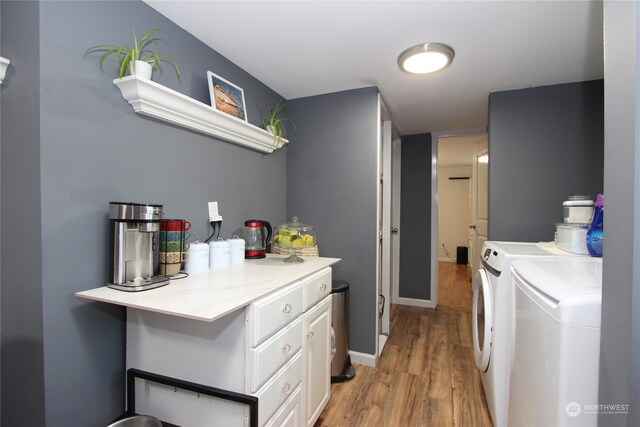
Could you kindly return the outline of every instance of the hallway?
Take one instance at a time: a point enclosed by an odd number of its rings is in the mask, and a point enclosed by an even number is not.
[[[470,266],[449,262],[438,262],[438,308],[445,308],[470,312],[472,308],[472,278]]]
[[[377,369],[356,364],[357,373],[354,379],[344,383],[332,385],[332,397],[315,427],[330,426],[338,427],[377,426],[383,427],[428,426],[468,426],[491,427],[491,421],[484,398],[479,372],[475,367],[471,337],[471,313],[460,309],[433,309],[396,305],[391,306],[391,335],[380,358]]]

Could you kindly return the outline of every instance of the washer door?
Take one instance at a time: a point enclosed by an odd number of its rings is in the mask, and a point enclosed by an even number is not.
[[[479,268],[476,273],[473,282],[472,332],[473,340],[474,353],[476,365],[481,371],[485,372],[488,368],[491,354],[492,340],[493,312],[494,314],[491,285],[488,274],[484,268]]]

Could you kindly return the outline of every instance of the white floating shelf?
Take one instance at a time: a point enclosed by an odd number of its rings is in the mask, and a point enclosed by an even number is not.
[[[150,80],[140,78],[136,76],[127,76],[121,79],[116,79],[112,82],[119,88],[123,97],[133,108],[135,112],[162,120],[188,129],[200,132],[263,152],[270,153],[289,142],[282,138],[278,144],[274,137],[265,130],[255,126],[245,121],[218,111],[212,107]]]

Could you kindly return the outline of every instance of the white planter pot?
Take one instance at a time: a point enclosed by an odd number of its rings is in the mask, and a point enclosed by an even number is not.
[[[0,85],[3,82],[7,68],[10,64],[10,60],[6,59],[7,58],[0,57]]]
[[[275,134],[274,130],[272,126],[266,126],[266,129],[268,133],[274,136],[275,136]]]
[[[152,75],[152,65],[146,62],[137,60],[130,63],[129,66],[129,74],[138,76],[138,77],[150,80]]]
[[[277,149],[281,148],[284,144],[282,140],[282,137],[277,136],[272,126],[266,126],[266,129],[268,133],[274,137],[275,144],[275,148]]]

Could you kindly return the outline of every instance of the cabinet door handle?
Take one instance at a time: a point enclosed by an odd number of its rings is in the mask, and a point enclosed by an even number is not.
[[[327,286],[327,285],[323,283],[320,288],[320,290],[324,292],[325,290],[326,292]]]
[[[310,340],[314,338],[314,334],[313,331],[309,331],[307,334],[307,339]]]
[[[286,304],[282,309],[283,313],[287,314],[291,312],[291,306],[290,304]]]
[[[288,353],[290,352],[291,348],[289,344],[285,344],[282,348],[283,353],[287,354]]]
[[[282,390],[284,393],[288,393],[290,391],[291,387],[290,383],[286,383],[282,386]]]

